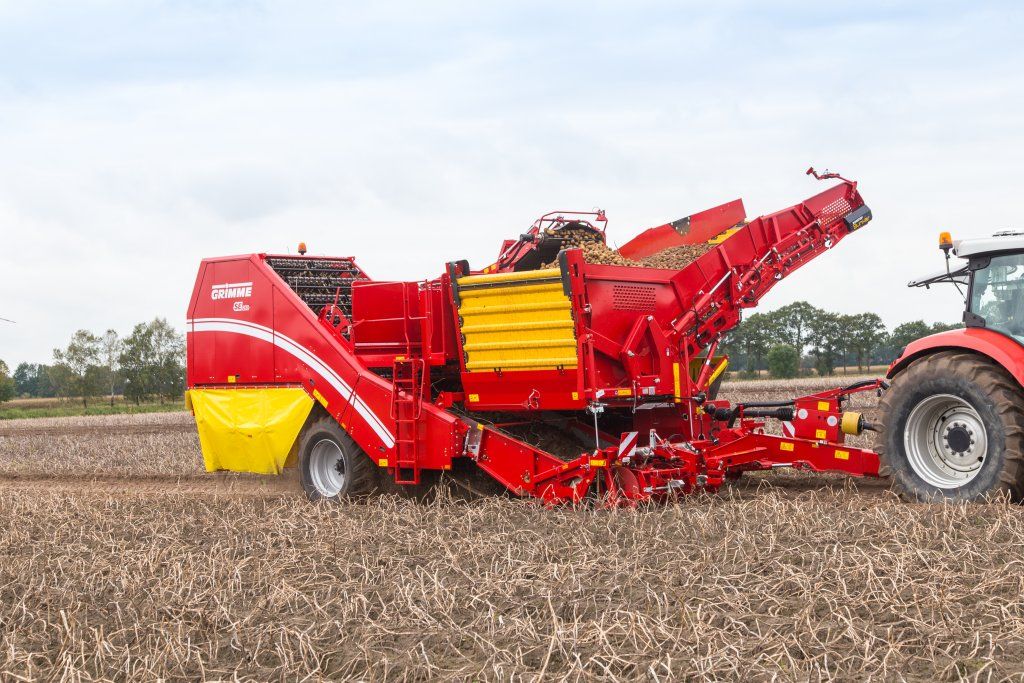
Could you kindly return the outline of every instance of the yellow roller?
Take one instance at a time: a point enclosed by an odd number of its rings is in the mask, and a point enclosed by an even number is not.
[[[467,371],[573,369],[578,366],[577,345],[570,298],[563,291],[560,269],[469,276],[458,279],[459,311]]]
[[[466,276],[458,279],[457,282],[460,290],[464,287],[480,284],[503,283],[557,278],[561,278],[561,269],[546,269],[548,270],[525,271],[509,273],[490,274]]]

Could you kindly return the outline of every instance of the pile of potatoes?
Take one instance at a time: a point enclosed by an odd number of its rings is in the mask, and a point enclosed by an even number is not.
[[[632,260],[623,256],[617,251],[606,245],[596,233],[583,229],[569,227],[547,234],[557,234],[562,240],[562,249],[580,248],[587,263],[597,264],[670,269],[682,269],[711,249],[713,245],[704,243],[672,247],[653,254],[639,261]],[[557,260],[550,263],[544,264],[540,268],[557,268]]]
[[[643,259],[642,264],[645,268],[682,269],[710,250],[714,246],[706,243],[692,244],[668,248]]]

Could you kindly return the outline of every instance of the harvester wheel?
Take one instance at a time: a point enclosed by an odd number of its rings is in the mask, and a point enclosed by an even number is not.
[[[878,450],[881,461],[880,473],[891,477],[893,489],[905,500],[980,500],[994,494],[1005,494],[1015,501],[1024,500],[1024,398],[1015,380],[1001,367],[979,355],[960,351],[938,352],[915,361],[894,378],[880,405],[881,417]]]
[[[373,493],[378,487],[378,472],[370,458],[344,431],[332,417],[323,417],[309,424],[303,432],[299,446],[299,466],[301,483],[308,498],[312,501],[336,501],[346,498],[356,498]]]

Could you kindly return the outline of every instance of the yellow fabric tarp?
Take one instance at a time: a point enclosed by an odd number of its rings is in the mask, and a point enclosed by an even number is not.
[[[266,474],[280,474],[294,443],[313,405],[313,399],[300,387],[252,389],[193,389],[188,392],[188,399],[194,411],[206,470],[211,471],[225,470]]]

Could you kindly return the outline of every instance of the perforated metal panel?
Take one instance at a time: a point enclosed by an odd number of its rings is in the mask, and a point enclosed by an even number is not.
[[[834,221],[843,217],[852,210],[852,204],[845,198],[839,198],[824,207],[818,215],[819,224],[824,227],[829,225]]]
[[[613,309],[618,310],[626,310],[648,312],[655,311],[656,291],[655,286],[622,284],[615,284],[613,288]]]

